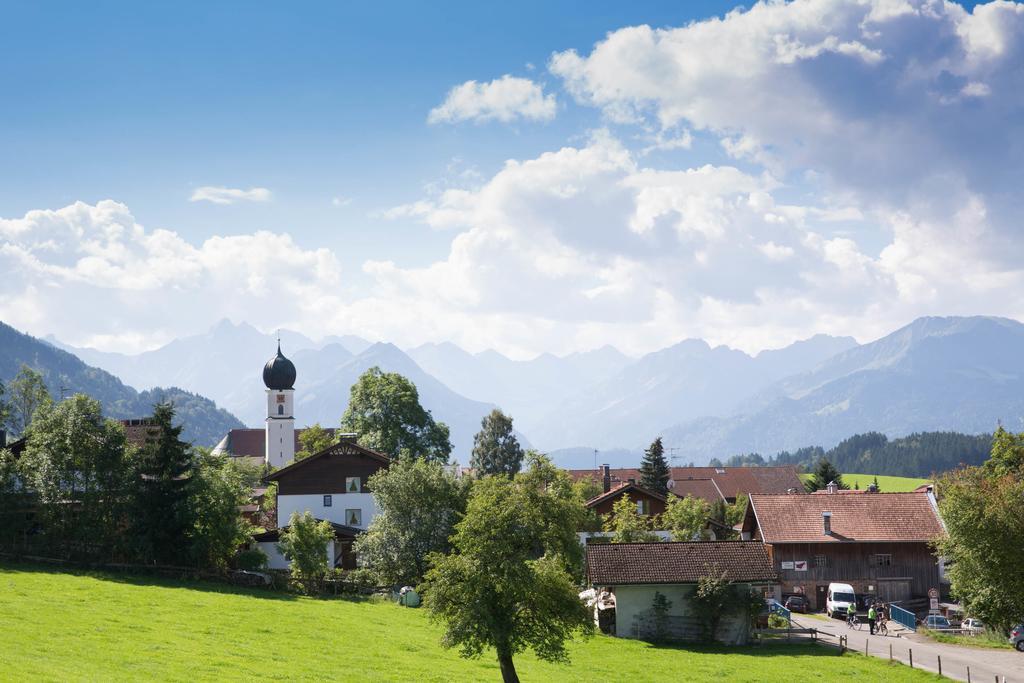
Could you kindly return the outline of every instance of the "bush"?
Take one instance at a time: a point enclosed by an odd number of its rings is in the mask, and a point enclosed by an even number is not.
[[[770,614],[768,620],[768,624],[769,628],[778,629],[785,629],[790,627],[790,624],[788,620],[779,614]]]
[[[268,559],[265,553],[258,549],[252,549],[240,551],[234,560],[238,569],[249,571],[261,571],[267,568],[268,563]]]

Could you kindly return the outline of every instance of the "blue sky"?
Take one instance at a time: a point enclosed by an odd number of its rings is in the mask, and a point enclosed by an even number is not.
[[[36,334],[55,334],[68,342],[129,351],[147,348],[229,317],[268,329],[288,325],[315,337],[350,332],[407,345],[451,339],[473,350],[493,347],[515,356],[589,349],[609,343],[638,354],[693,335],[754,351],[822,332],[871,338],[922,314],[995,313],[1019,317],[1019,199],[1024,11],[1016,4],[948,5],[927,0],[804,0],[749,9],[716,2],[336,3],[125,3],[5,3],[0,41],[0,265],[16,275],[0,287],[0,319]]]
[[[525,2],[521,3],[310,3],[299,6],[277,3],[66,3],[58,13],[40,2],[8,5],[2,28],[3,90],[10,105],[0,110],[0,149],[5,150],[0,216],[16,216],[35,208],[111,198],[126,203],[146,226],[171,227],[189,239],[261,228],[291,232],[304,245],[336,248],[346,265],[357,267],[368,254],[387,255],[415,265],[444,255],[448,240],[412,226],[371,220],[366,213],[420,197],[423,185],[445,178],[452,163],[492,174],[506,158],[527,158],[565,143],[599,124],[599,113],[568,104],[556,121],[508,125],[429,126],[426,115],[453,85],[470,79],[487,80],[506,73],[552,81],[542,71],[552,52],[571,47],[586,49],[612,29],[638,23],[669,25],[728,10],[730,3]],[[194,188],[207,185],[272,187],[275,201],[261,205],[224,207],[186,201]],[[346,207],[331,206],[334,196],[353,200]]]

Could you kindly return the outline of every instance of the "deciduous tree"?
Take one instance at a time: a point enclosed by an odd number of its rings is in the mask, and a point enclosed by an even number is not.
[[[640,485],[648,489],[666,496],[668,492],[668,483],[671,478],[671,469],[664,455],[664,449],[660,435],[650,445],[645,451],[640,468]]]
[[[982,466],[957,470],[939,479],[937,489],[941,494],[939,504],[947,534],[937,542],[937,549],[948,561],[947,570],[953,594],[961,600],[968,613],[980,618],[991,627],[1004,631],[1019,621],[1024,611],[1024,545],[1019,540],[1024,521],[1024,434],[1012,434],[1000,429],[994,434],[991,459]]]
[[[189,535],[191,555],[198,567],[224,568],[240,546],[249,539],[253,527],[240,515],[239,508],[247,502],[251,492],[252,472],[224,457],[212,455],[204,449],[197,449],[197,464],[190,479],[189,500],[193,525]]]
[[[475,435],[470,464],[476,474],[480,475],[501,474],[512,476],[520,470],[524,456],[524,452],[513,431],[513,420],[497,408],[482,419],[480,431]]]
[[[47,538],[70,555],[108,558],[123,541],[122,531],[132,480],[124,430],[120,423],[103,418],[100,403],[80,393],[58,404],[44,401],[35,412],[27,432],[27,446],[19,467],[26,483],[38,495],[41,517]]]
[[[311,426],[304,429],[300,432],[298,438],[300,445],[300,449],[295,455],[295,461],[301,460],[319,452],[338,442],[339,438],[338,434],[323,427],[317,422]]]
[[[707,525],[710,512],[710,506],[705,500],[688,495],[684,498],[670,496],[665,512],[660,517],[660,527],[671,532],[673,541],[689,541],[707,539]]]
[[[415,585],[421,581],[428,567],[428,555],[433,552],[446,553],[450,550],[449,537],[465,510],[469,480],[459,478],[442,464],[420,460],[400,459],[370,477],[367,483],[381,512],[373,520],[365,533],[356,540],[355,551],[382,585]]]
[[[465,517],[456,525],[451,555],[435,555],[423,588],[431,615],[445,624],[443,643],[446,647],[458,647],[464,657],[480,656],[485,649],[495,648],[504,683],[518,682],[513,657],[529,648],[542,660],[559,661],[567,659],[565,641],[575,633],[589,633],[593,626],[565,564],[563,542],[576,531],[568,521],[548,518],[537,501],[548,494],[533,481],[521,475],[514,478],[484,477],[473,485]]]
[[[7,397],[8,412],[7,425],[13,433],[19,436],[25,436],[35,413],[39,408],[53,402],[41,374],[32,368],[23,364],[17,376],[7,384]]]
[[[281,552],[291,563],[290,569],[292,576],[305,582],[307,592],[319,593],[322,587],[323,580],[329,568],[327,553],[327,544],[334,539],[334,532],[329,522],[316,520],[309,511],[300,515],[297,511],[292,513],[287,529],[281,533],[278,545]]]
[[[650,521],[649,517],[640,515],[637,508],[637,503],[625,494],[613,504],[612,514],[606,517],[603,525],[604,531],[613,533],[612,542],[617,543],[648,542],[659,541],[658,536],[651,531]]]
[[[431,413],[420,405],[418,391],[412,382],[398,373],[384,373],[376,366],[366,371],[351,388],[349,404],[341,421],[342,431],[357,433],[360,444],[394,458],[413,457],[446,462],[452,449],[447,425],[435,421]]]

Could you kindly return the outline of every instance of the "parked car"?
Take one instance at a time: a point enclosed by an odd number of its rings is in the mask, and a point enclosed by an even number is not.
[[[939,615],[928,615],[923,623],[924,626],[929,629],[950,629],[951,627],[949,620],[945,616]]]
[[[968,618],[963,621],[961,625],[962,629],[973,634],[981,633],[985,630],[985,626],[980,619],[972,618]]]
[[[808,609],[808,604],[806,598],[800,595],[792,595],[785,599],[784,606],[792,612],[806,613]]]
[[[1024,624],[1017,624],[1011,631],[1009,641],[1018,651],[1024,652]]]
[[[840,583],[830,583],[828,588],[826,604],[826,611],[829,617],[833,617],[846,618],[849,606],[852,604],[856,607],[856,596],[854,590],[851,585]]]

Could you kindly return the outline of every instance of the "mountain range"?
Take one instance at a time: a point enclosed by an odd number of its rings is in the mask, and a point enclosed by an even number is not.
[[[55,398],[76,393],[85,393],[100,401],[107,416],[114,418],[134,418],[150,415],[155,404],[162,401],[172,401],[176,408],[176,421],[184,426],[183,438],[201,445],[214,445],[227,430],[243,425],[238,419],[203,396],[172,386],[166,388],[155,386],[145,391],[139,392],[108,372],[86,364],[75,355],[44,341],[22,333],[0,322],[0,382],[6,384],[17,375],[23,365],[30,366],[41,374],[51,395]]]
[[[595,460],[634,465],[642,448],[660,433],[674,458],[698,463],[754,450],[765,454],[810,445],[830,447],[855,432],[879,431],[894,437],[924,430],[952,430],[973,433],[992,431],[998,420],[1017,427],[1024,410],[1024,358],[1021,354],[1024,325],[1010,319],[982,317],[922,318],[876,341],[861,346],[853,338],[818,335],[783,348],[754,355],[694,338],[634,359],[611,346],[565,356],[543,354],[531,360],[512,360],[493,350],[472,354],[451,343],[427,344],[407,349],[350,335],[315,340],[294,331],[281,330],[281,347],[297,366],[297,423],[336,425],[347,404],[349,387],[363,371],[374,366],[408,376],[418,387],[423,405],[451,428],[455,457],[465,463],[481,418],[496,405],[513,416],[522,440],[566,463],[590,467]],[[175,385],[210,398],[252,427],[263,423],[265,404],[260,369],[276,348],[276,338],[244,323],[221,322],[203,334],[181,338],[151,352],[129,355],[63,347],[135,387]]]

